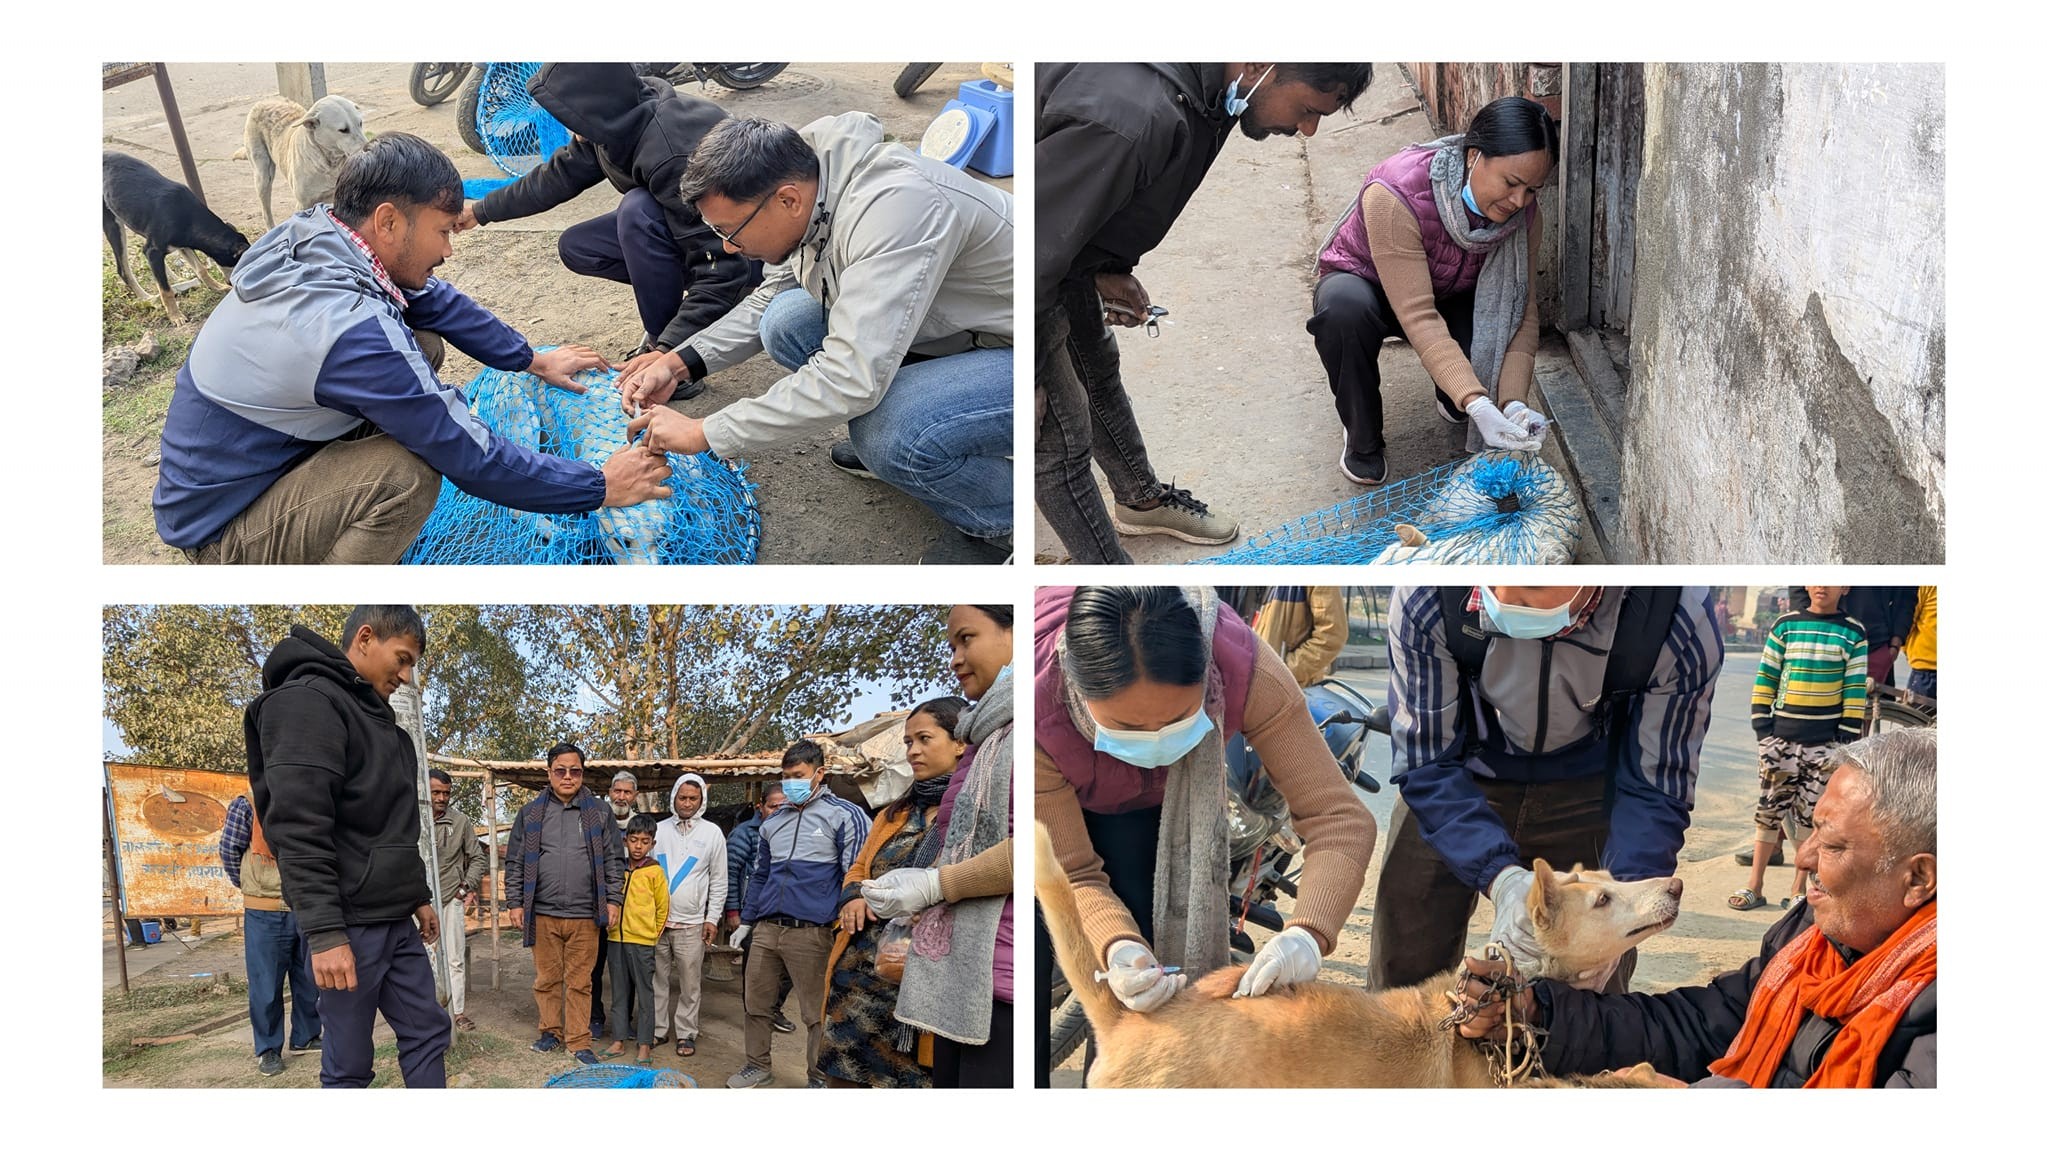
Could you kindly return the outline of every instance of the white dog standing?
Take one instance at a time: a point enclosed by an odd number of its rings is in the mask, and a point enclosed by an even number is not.
[[[306,108],[285,97],[268,98],[252,106],[245,123],[245,147],[233,157],[250,159],[255,166],[255,188],[263,208],[266,229],[275,225],[271,204],[273,177],[282,173],[297,211],[332,199],[341,165],[366,145],[358,106],[345,97],[329,95]]]

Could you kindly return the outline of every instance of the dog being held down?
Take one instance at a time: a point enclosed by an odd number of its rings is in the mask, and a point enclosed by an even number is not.
[[[144,238],[144,253],[168,317],[176,324],[185,321],[172,290],[165,262],[168,251],[179,250],[206,288],[225,293],[228,285],[214,281],[198,252],[212,258],[224,271],[232,269],[250,245],[241,233],[209,210],[189,188],[160,174],[148,163],[120,152],[103,152],[103,230],[114,254],[117,273],[130,292],[147,298],[132,272],[123,226]]]
[[[273,179],[281,173],[297,211],[332,200],[342,163],[365,147],[361,113],[355,104],[345,97],[329,95],[306,108],[283,96],[265,99],[252,106],[245,121],[244,146],[231,158],[251,160],[255,168],[255,188],[262,206],[266,228],[276,225],[271,206]]]
[[[1100,963],[1083,930],[1072,886],[1058,861],[1044,826],[1038,826],[1034,886],[1058,960],[1093,1029],[1097,1053],[1087,1079],[1089,1087],[1495,1087],[1495,1079],[1481,1045],[1440,1026],[1457,972],[1446,972],[1417,986],[1376,992],[1330,982],[1307,981],[1248,998],[1233,998],[1242,968],[1213,970],[1150,1014],[1129,1011],[1095,975]],[[1621,883],[1598,871],[1559,872],[1537,860],[1528,899],[1536,942],[1546,958],[1538,970],[1521,972],[1526,978],[1560,978],[1604,966],[1674,922],[1683,885],[1675,878]],[[1585,1078],[1584,1086],[1655,1086],[1655,1073],[1641,1066],[1619,1076]]]

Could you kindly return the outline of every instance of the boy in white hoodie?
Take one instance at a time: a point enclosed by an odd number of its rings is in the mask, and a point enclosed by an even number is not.
[[[654,955],[655,1041],[657,1047],[673,1033],[679,1056],[695,1055],[704,949],[715,932],[725,900],[727,877],[725,838],[719,828],[701,817],[707,785],[697,774],[684,774],[673,786],[670,798],[671,816],[658,824],[654,853],[667,873],[669,888],[669,914]]]

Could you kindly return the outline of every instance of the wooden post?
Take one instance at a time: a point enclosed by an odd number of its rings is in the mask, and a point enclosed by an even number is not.
[[[111,798],[109,789],[103,788],[103,820],[105,832],[109,874],[113,889],[112,917],[116,935],[116,949],[124,999],[131,994],[125,953],[127,945],[125,924],[123,920],[123,897],[115,835],[111,813]]]
[[[493,991],[501,990],[500,967],[501,963],[498,912],[503,893],[497,836],[495,782],[493,773],[486,769],[483,774],[483,807],[487,830],[491,896],[489,912],[492,963],[493,967],[491,983]]]
[[[153,65],[153,77],[166,117],[169,130],[188,186],[204,205],[205,197],[197,170],[165,64],[158,62]]]
[[[327,95],[323,63],[277,63],[276,68],[279,93],[305,107],[310,107],[313,103]]]

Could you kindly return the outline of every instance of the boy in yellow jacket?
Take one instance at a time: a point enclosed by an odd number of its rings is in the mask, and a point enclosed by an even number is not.
[[[636,1063],[650,1065],[655,1011],[652,983],[655,947],[668,916],[669,887],[665,871],[652,854],[657,824],[651,814],[635,814],[628,823],[624,839],[627,854],[624,904],[617,923],[608,933],[611,988],[610,1030],[615,1039],[605,1053],[608,1057],[623,1055],[625,1038],[631,1033],[637,1040]]]

